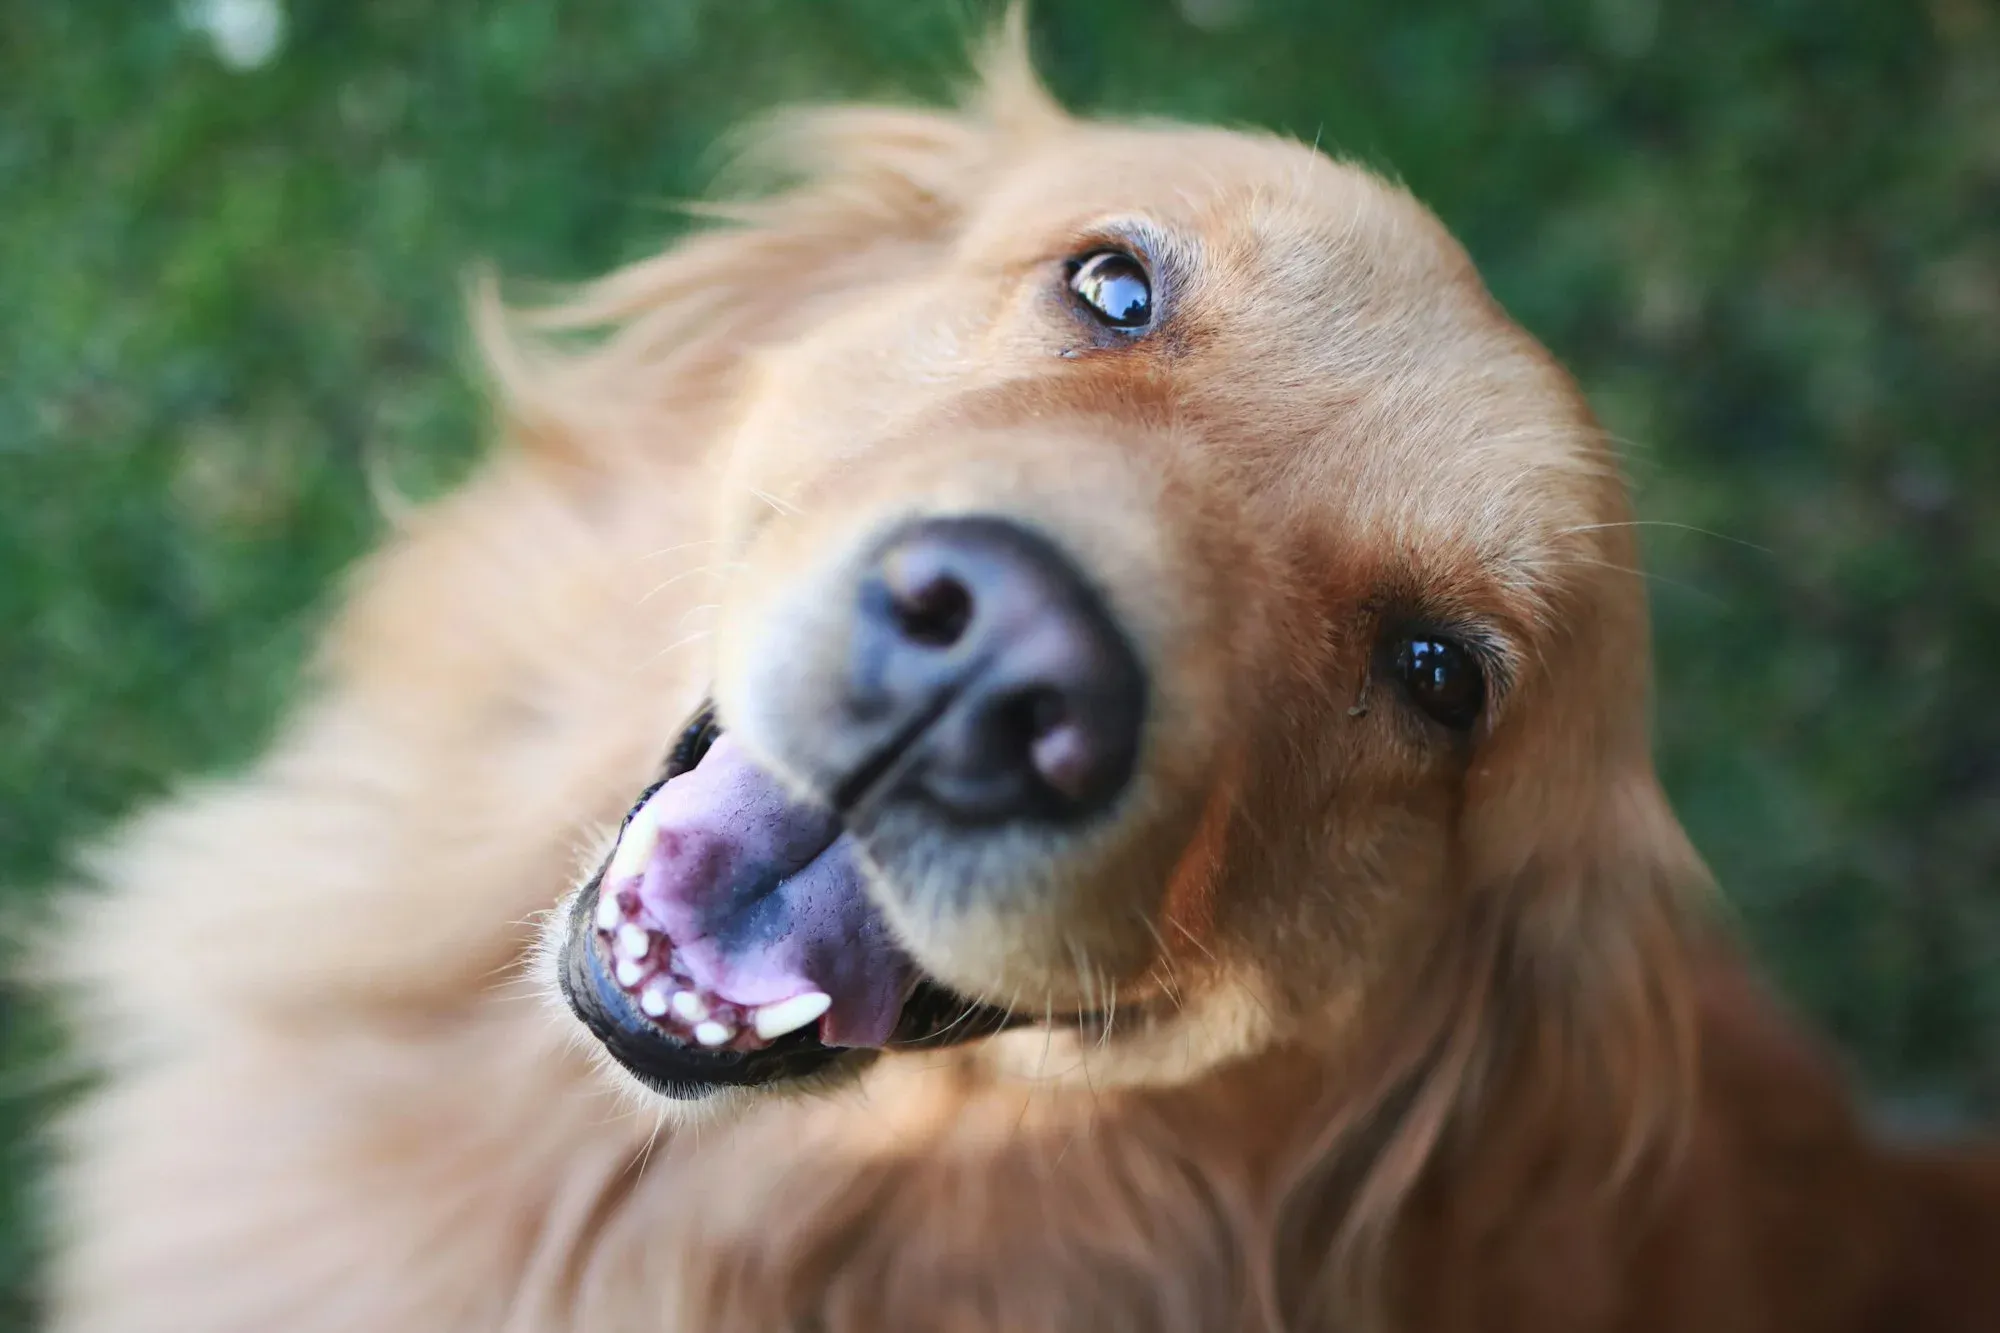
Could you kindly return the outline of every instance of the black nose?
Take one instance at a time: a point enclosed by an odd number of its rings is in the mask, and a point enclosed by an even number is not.
[[[1090,813],[1113,800],[1131,778],[1144,714],[1146,683],[1140,664],[1102,601],[1073,563],[1049,541],[1014,522],[982,516],[928,520],[907,528],[888,544],[862,586],[849,699],[851,724],[871,734],[871,759],[846,783],[846,797],[863,803],[884,797],[919,795],[964,821],[989,823],[1021,818],[1065,818]]]

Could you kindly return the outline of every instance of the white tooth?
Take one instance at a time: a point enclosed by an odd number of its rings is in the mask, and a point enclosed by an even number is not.
[[[798,1029],[818,1019],[830,1008],[831,1000],[829,995],[819,992],[807,992],[790,999],[765,1005],[755,1010],[753,1022],[756,1033],[762,1040],[772,1040]]]
[[[695,1025],[694,1034],[697,1041],[704,1046],[715,1047],[726,1043],[734,1036],[733,1031],[727,1026],[717,1021],[706,1021]]]
[[[700,1023],[708,1017],[710,1011],[699,996],[689,991],[678,991],[671,998],[671,1005],[674,1012],[688,1023]]]
[[[618,885],[641,876],[658,842],[659,828],[656,816],[648,806],[637,812],[622,833],[603,878],[605,885]]]
[[[617,953],[633,960],[642,960],[650,950],[651,944],[650,934],[644,927],[628,922],[617,928],[615,947]]]
[[[669,1004],[667,989],[663,984],[656,982],[646,986],[640,996],[639,1004],[642,1011],[647,1015],[654,1018],[661,1018],[668,1012]]]
[[[639,964],[628,959],[621,959],[616,962],[614,973],[619,984],[628,989],[637,985],[644,973]]]
[[[595,923],[598,930],[607,933],[616,931],[622,920],[623,913],[614,894],[600,891],[595,916]]]

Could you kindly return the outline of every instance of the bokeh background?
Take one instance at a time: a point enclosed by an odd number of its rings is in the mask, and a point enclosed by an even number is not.
[[[1680,810],[1778,979],[1835,1036],[1886,1107],[1918,1123],[2000,1112],[2000,171],[2000,10],[1985,0],[1487,0],[1042,0],[1032,26],[1045,77],[1072,106],[1267,125],[1397,174],[1463,237],[1502,301],[1574,369],[1625,451],[1644,514],[1659,636],[1662,765]],[[991,11],[972,0],[493,0],[489,3],[322,0],[9,0],[0,19],[0,912],[28,911],[59,879],[75,844],[181,778],[242,763],[269,733],[335,576],[379,531],[370,476],[422,496],[448,485],[478,454],[485,420],[461,322],[461,279],[476,260],[523,278],[579,279],[660,245],[721,164],[716,137],[746,114],[788,98],[947,96]],[[35,1130],[67,1082],[47,1021],[17,988],[0,992],[0,1330],[29,1327],[41,1218]]]

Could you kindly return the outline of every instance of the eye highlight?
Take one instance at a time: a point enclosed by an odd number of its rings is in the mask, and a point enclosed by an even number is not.
[[[1404,637],[1393,647],[1392,668],[1412,703],[1440,724],[1454,731],[1468,731],[1479,717],[1486,701],[1487,683],[1478,657],[1462,644],[1440,635],[1421,633]]]
[[[1135,256],[1123,250],[1107,249],[1091,253],[1071,263],[1066,285],[1087,314],[1105,327],[1127,333],[1145,330],[1152,322],[1154,305],[1151,279],[1144,264]]]

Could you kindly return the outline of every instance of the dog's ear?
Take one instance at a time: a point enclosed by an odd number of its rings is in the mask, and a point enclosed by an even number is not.
[[[969,202],[1013,156],[1066,122],[1066,116],[1039,83],[1029,62],[1024,19],[1016,7],[976,60],[978,78],[956,112],[859,105],[792,109],[769,117],[745,133],[734,168],[724,177],[733,197],[687,207],[705,227],[664,252],[619,270],[550,307],[516,315],[504,309],[489,279],[477,282],[472,297],[474,330],[514,439],[534,453],[582,463],[659,449],[670,416],[673,438],[700,437],[702,411],[724,409],[744,353],[799,326],[803,311],[910,270],[949,241]]]
[[[1608,1203],[1616,1188],[1646,1181],[1682,1147],[1694,1113],[1697,1050],[1693,979],[1711,881],[1660,789],[1650,758],[1646,610],[1626,523],[1595,525],[1547,622],[1562,627],[1512,691],[1473,763],[1460,831],[1458,893],[1447,923],[1411,962],[1355,1066],[1358,1077],[1295,1158],[1278,1215],[1271,1299],[1285,1311],[1333,1301],[1366,1328],[1386,1294],[1379,1282],[1410,1198],[1440,1171],[1451,1173],[1451,1209],[1479,1211],[1468,1225],[1506,1227],[1524,1189],[1570,1189]],[[1623,499],[1607,496],[1603,508],[1622,515]],[[1561,1162],[1562,1181],[1547,1179],[1550,1162]]]
[[[1703,915],[1694,905],[1707,893],[1708,877],[1649,769],[1603,773],[1565,832],[1552,834],[1510,873],[1475,890],[1492,898],[1482,915],[1502,936],[1490,942],[1499,1052],[1519,1073],[1504,1093],[1566,1120],[1602,1128],[1598,1162],[1615,1182],[1678,1141],[1693,1110],[1696,1044],[1692,975]]]
[[[1709,874],[1675,816],[1655,773],[1651,751],[1650,649],[1646,601],[1622,493],[1606,500],[1621,521],[1601,525],[1569,559],[1570,577],[1556,620],[1565,627],[1542,669],[1526,681],[1473,775],[1464,830],[1465,886],[1479,906],[1469,919],[1490,922],[1496,1004],[1504,1013],[1509,1063],[1532,1072],[1517,1095],[1561,1100],[1613,1130],[1614,1175],[1625,1174],[1654,1146],[1672,1139],[1691,1109],[1695,1039],[1690,973],[1712,890]]]

